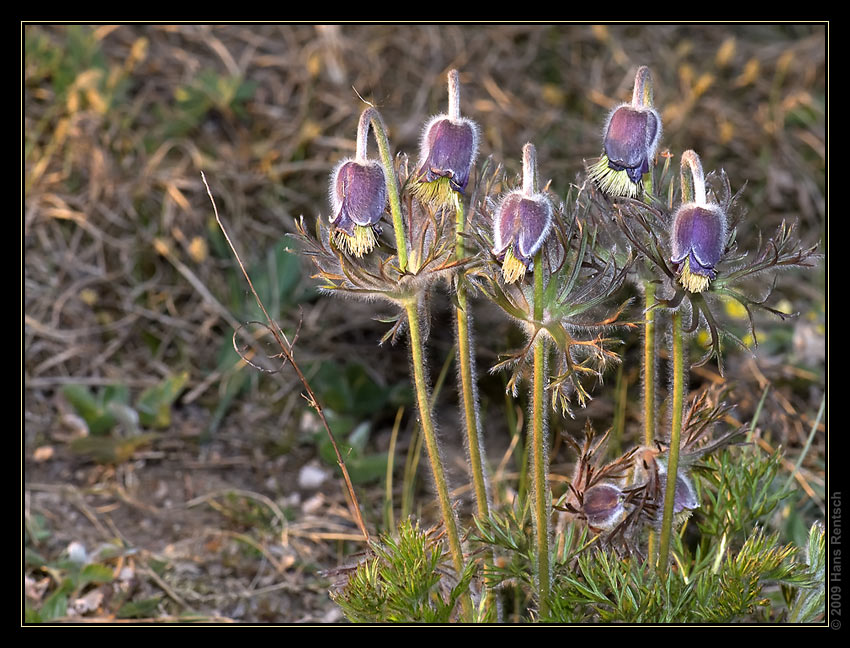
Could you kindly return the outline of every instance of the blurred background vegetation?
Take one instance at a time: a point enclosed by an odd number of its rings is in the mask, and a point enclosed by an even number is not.
[[[799,223],[802,241],[825,244],[826,26],[822,24],[730,25],[58,25],[22,25],[24,84],[23,178],[25,615],[29,621],[133,619],[299,622],[340,621],[317,570],[334,566],[362,546],[334,471],[333,457],[292,373],[261,374],[242,362],[230,342],[233,331],[260,314],[216,224],[199,172],[204,171],[227,227],[269,311],[290,335],[301,325],[296,354],[346,446],[346,459],[372,529],[383,530],[389,511],[431,516],[427,474],[414,479],[415,443],[406,346],[376,346],[386,327],[376,306],[317,297],[306,260],[289,250],[294,218],[328,216],[327,176],[339,158],[352,155],[361,97],[380,108],[394,149],[415,155],[422,124],[445,106],[445,73],[454,66],[461,72],[463,112],[482,126],[481,151],[517,174],[521,148],[529,140],[538,147],[541,177],[562,197],[600,148],[601,127],[610,108],[629,99],[636,66],[649,65],[664,126],[661,150],[697,150],[707,170],[724,168],[748,213],[737,238],[746,249],[785,220]],[[756,356],[731,349],[725,378],[710,364],[693,372],[691,388],[727,379],[733,387],[735,421],[748,422],[768,384],[757,437],[766,450],[784,446],[789,475],[806,442],[825,390],[825,269],[782,274],[775,300],[797,319],[757,318],[760,346]],[[637,339],[626,339],[625,359],[575,421],[554,421],[553,474],[569,475],[569,457],[558,435],[576,433],[590,417],[600,430],[614,425],[618,444],[631,445],[639,433]],[[525,409],[505,402],[502,377],[485,374],[499,353],[515,346],[520,334],[483,304],[475,306],[485,436],[493,468],[508,454],[512,428]],[[438,418],[458,484],[465,483],[453,385],[452,338],[444,295],[436,295],[431,330],[432,374],[450,376],[437,398]],[[800,497],[786,503],[776,523],[791,540],[803,542],[808,521],[824,516],[824,423],[800,468]],[[385,495],[388,457],[393,459],[392,498]],[[730,307],[728,314],[746,330],[744,315]],[[522,462],[509,456],[508,473]]]

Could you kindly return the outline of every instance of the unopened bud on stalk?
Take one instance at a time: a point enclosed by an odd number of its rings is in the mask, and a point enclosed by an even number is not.
[[[537,192],[537,179],[536,148],[528,142],[523,149],[523,189],[510,192],[503,198],[496,211],[494,223],[494,245],[493,252],[502,262],[502,273],[506,283],[513,283],[523,278],[534,256],[541,248],[552,227],[553,209],[551,202],[545,194]]]
[[[358,128],[356,158],[341,161],[335,168],[331,176],[330,189],[330,200],[333,212],[330,222],[333,227],[331,237],[334,243],[356,257],[360,257],[370,252],[375,246],[380,229],[378,224],[386,208],[387,196],[385,176],[382,166],[376,161],[367,159],[366,154],[370,115],[368,110],[362,114]]]
[[[439,207],[453,204],[457,193],[461,194],[465,192],[478,149],[478,128],[475,122],[460,116],[460,85],[457,70],[451,70],[448,75],[448,113],[435,116],[425,126],[420,145],[420,160],[416,180],[411,186],[411,190],[422,202],[429,203]]]
[[[690,150],[683,154],[681,163],[682,167],[683,196],[693,199],[683,203],[674,214],[671,238],[672,255],[671,259],[681,284],[688,292],[699,293],[707,289],[716,275],[715,267],[722,257],[725,248],[726,232],[726,216],[719,204],[707,203],[705,184],[701,163],[696,153]],[[693,196],[684,196],[691,192]]]
[[[625,495],[620,489],[611,484],[602,483],[588,488],[583,495],[582,512],[586,518],[588,525],[595,530],[610,531],[621,522],[626,513],[624,505]]]
[[[632,102],[618,106],[609,115],[604,131],[603,145],[604,153],[598,162],[588,168],[589,176],[603,192],[609,195],[635,197],[643,175],[648,172],[660,138],[662,129],[660,116],[652,106],[652,85],[649,69],[643,65],[636,73]]]

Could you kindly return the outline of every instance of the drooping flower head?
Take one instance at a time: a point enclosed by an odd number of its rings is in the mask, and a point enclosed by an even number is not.
[[[683,198],[693,198],[680,206],[674,214],[671,236],[671,261],[682,286],[691,293],[699,293],[707,289],[716,275],[715,267],[723,255],[726,239],[726,216],[719,204],[707,202],[704,176],[699,158],[694,151],[690,150],[683,154],[681,163],[682,171]]]
[[[510,192],[503,198],[496,211],[494,222],[494,245],[493,252],[502,262],[502,273],[506,283],[513,283],[523,278],[535,254],[539,251],[552,228],[553,207],[548,197],[543,193],[537,192],[537,179],[536,148],[528,142],[523,149],[523,189]]]
[[[617,196],[636,197],[643,175],[649,171],[649,166],[655,154],[662,130],[661,119],[652,104],[652,84],[649,70],[645,65],[637,70],[631,103],[621,104],[610,113],[604,129],[603,146],[604,152],[600,159],[588,169],[589,176],[605,194]]]
[[[381,164],[374,160],[369,160],[366,155],[370,112],[364,111],[358,127],[356,158],[342,160],[332,172],[330,186],[330,200],[332,207],[330,222],[333,227],[331,237],[335,244],[356,257],[360,257],[370,252],[374,247],[380,231],[379,222],[385,210],[387,202],[387,193],[385,176]]]
[[[466,190],[471,170],[476,158],[478,149],[478,128],[474,121],[460,116],[460,85],[457,70],[451,70],[448,74],[448,112],[431,118],[424,128],[420,144],[420,158],[415,180],[411,186],[411,191],[423,202],[439,206],[451,205],[458,194],[463,194]]]

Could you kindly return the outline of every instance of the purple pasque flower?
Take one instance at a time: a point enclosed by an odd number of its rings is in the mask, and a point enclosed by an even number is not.
[[[521,190],[515,190],[505,196],[497,209],[494,224],[494,243],[493,252],[502,262],[503,275],[507,283],[513,283],[523,277],[533,258],[543,245],[552,227],[553,209],[551,202],[544,194],[527,195]]]
[[[726,233],[726,218],[724,210],[717,203],[708,203],[704,174],[699,156],[691,149],[681,155],[681,175],[683,203],[674,214],[671,235],[671,260],[680,282],[685,289],[693,293],[700,293],[707,289],[716,275],[715,267],[725,251]]]
[[[424,128],[420,143],[420,152],[418,169],[411,190],[421,201],[439,206],[447,206],[452,204],[458,193],[463,194],[467,187],[472,167],[478,154],[478,127],[472,120],[462,117],[460,113],[460,84],[457,70],[451,70],[448,75],[448,112],[431,118]]]
[[[506,283],[513,283],[523,278],[534,256],[541,248],[552,228],[553,222],[553,206],[546,194],[537,192],[537,172],[536,149],[530,142],[523,147],[523,188],[507,193],[498,206],[495,214],[493,227],[494,241],[493,253],[502,263],[502,273]]]
[[[671,260],[683,286],[692,293],[698,293],[707,289],[710,283],[716,276],[715,267],[724,253],[726,234],[726,217],[720,206],[716,204],[699,205],[695,203],[687,203],[680,206],[674,216],[671,237]]]
[[[329,223],[334,227],[332,237],[335,243],[359,258],[373,249],[380,230],[378,224],[385,210],[387,199],[386,181],[383,169],[378,162],[367,160],[360,161],[348,159],[338,164],[332,173],[330,187],[330,199],[333,212]]]
[[[615,171],[625,171],[629,179],[636,185],[649,170],[649,161],[654,157],[661,130],[661,121],[656,111],[650,107],[635,107],[629,104],[624,104],[616,109],[610,116],[605,131],[603,145],[608,167]]]
[[[445,177],[454,191],[464,193],[468,182],[471,169],[477,153],[477,127],[471,120],[465,119],[453,120],[444,114],[430,120],[423,133],[420,156],[422,160],[419,167],[419,182],[433,182]]]
[[[636,72],[632,101],[618,106],[609,114],[603,133],[603,154],[598,161],[588,168],[589,177],[604,193],[614,196],[637,197],[638,188],[644,174],[648,173],[660,139],[662,130],[661,118],[652,103],[652,82],[649,69],[643,65]]]
[[[646,496],[656,505],[651,509],[655,512],[652,519],[654,524],[660,524],[663,516],[664,501],[666,497],[667,471],[667,457],[662,455],[660,448],[644,446],[638,450],[631,480],[631,488],[642,486],[647,487]],[[674,515],[699,508],[699,501],[696,494],[696,489],[689,474],[687,466],[681,465],[677,471],[673,509]]]

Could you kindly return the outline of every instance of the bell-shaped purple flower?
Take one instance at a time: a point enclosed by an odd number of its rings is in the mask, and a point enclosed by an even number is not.
[[[535,254],[540,250],[552,227],[553,219],[553,206],[546,194],[538,192],[536,149],[530,142],[523,147],[523,189],[509,192],[501,201],[495,213],[493,226],[494,242],[493,254],[502,262],[502,273],[506,283],[512,283],[523,278]]]
[[[503,263],[503,275],[506,282],[512,283],[523,277],[533,258],[545,241],[552,227],[553,209],[551,201],[543,194],[526,195],[522,190],[516,190],[506,195],[497,209],[494,224],[494,245],[493,252]]]
[[[636,184],[640,181],[644,173],[649,172],[649,162],[655,154],[660,132],[660,119],[654,109],[645,107],[637,108],[627,104],[616,109],[610,116],[605,132],[603,144],[609,168],[615,171],[625,171],[631,181]]]
[[[352,254],[359,257],[372,250],[376,241],[376,236],[380,231],[378,224],[385,210],[387,199],[386,183],[383,169],[379,163],[367,160],[363,162],[352,160],[343,160],[332,173],[330,187],[330,199],[333,211],[330,222],[334,229],[334,241]]]
[[[724,251],[726,235],[726,219],[723,211],[718,204],[707,204],[685,203],[679,207],[674,216],[671,237],[672,256],[671,260],[682,284],[690,292],[697,293],[706,290],[716,275],[715,267],[720,260]]]
[[[432,117],[424,128],[420,143],[419,166],[410,190],[423,202],[432,204],[438,207],[452,205],[457,196],[465,192],[478,150],[478,127],[472,120],[462,117],[460,113],[460,84],[457,70],[451,70],[448,75],[448,108],[447,113]]]
[[[603,154],[599,160],[588,168],[589,178],[607,195],[636,197],[643,174],[648,173],[661,136],[662,126],[660,117],[652,104],[652,82],[648,67],[641,66],[636,73],[632,101],[618,106],[609,115],[603,131]]]
[[[610,531],[624,518],[626,511],[624,506],[625,494],[617,487],[611,484],[601,483],[587,489],[583,495],[583,501],[581,510],[586,519],[588,524],[592,529]]]
[[[463,194],[468,182],[471,169],[477,153],[477,129],[474,123],[467,119],[453,120],[443,115],[432,119],[426,127],[422,138],[420,155],[421,159],[418,176],[420,182],[433,182],[443,178],[447,179],[452,190]]]

